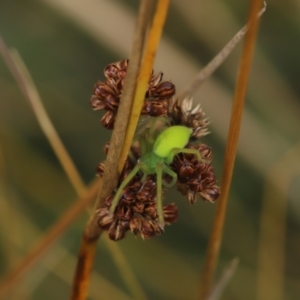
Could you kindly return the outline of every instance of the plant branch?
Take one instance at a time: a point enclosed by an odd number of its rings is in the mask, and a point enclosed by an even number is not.
[[[136,84],[138,74],[141,63],[142,54],[144,47],[144,38],[145,40],[147,26],[149,22],[149,10],[151,12],[152,0],[145,0],[141,2],[140,9],[135,31],[132,51],[130,57],[130,63],[129,63],[126,75],[123,92],[121,97],[115,124],[110,144],[110,149],[108,153],[103,176],[103,187],[106,187],[100,190],[97,199],[95,206],[95,210],[104,206],[105,199],[111,194],[117,183],[120,171],[118,173],[118,164],[121,152],[123,147],[125,135],[132,105]],[[97,223],[98,217],[94,214],[92,214],[85,229],[85,236],[92,239],[97,239],[101,232],[101,231]]]
[[[156,54],[158,46],[162,33],[163,28],[167,14],[169,5],[169,0],[159,0],[155,10],[153,22],[151,26],[143,58],[143,62],[141,68],[138,78],[137,85],[134,96],[133,105],[127,129],[124,143],[119,162],[118,170],[121,172],[130,148],[138,122],[142,108],[145,93],[148,86],[149,80],[151,76],[152,68]]]
[[[235,35],[223,48],[204,68],[202,68],[192,81],[178,94],[178,98],[180,102],[185,98],[189,96],[194,94],[196,91],[206,79],[210,77],[229,55],[233,50],[239,42],[240,42],[247,32],[249,27],[249,23],[242,28]],[[265,12],[266,8],[266,4],[264,1],[264,6],[257,15],[257,18],[260,18],[263,13]]]
[[[43,105],[39,94],[27,69],[19,55],[16,51],[11,52],[7,47],[0,35],[0,51],[6,64],[20,88],[24,96],[31,106],[41,128],[52,147],[64,170],[79,196],[85,194],[85,186],[76,168],[55,129],[54,126]]]
[[[70,226],[74,221],[90,203],[94,200],[98,190],[101,184],[99,180],[95,180],[86,190],[86,192],[79,199],[75,200],[74,204],[64,213],[63,218],[60,218],[43,236],[32,248],[26,256],[18,265],[18,266],[5,276],[0,285],[0,299],[4,298],[12,288],[16,285],[18,281],[30,268],[34,263],[36,263],[49,248]]]
[[[86,299],[88,289],[89,279],[93,263],[96,250],[96,243],[102,231],[100,229],[97,223],[98,217],[96,213],[96,209],[104,206],[105,199],[111,194],[117,183],[118,175],[122,170],[125,160],[122,162],[120,154],[124,146],[125,131],[128,132],[128,122],[136,87],[137,77],[140,68],[143,49],[147,26],[149,22],[149,11],[151,11],[152,1],[148,0],[141,1],[134,37],[133,48],[130,57],[130,61],[125,80],[123,93],[121,98],[113,133],[106,162],[106,166],[103,177],[103,188],[99,192],[95,206],[95,210],[88,221],[84,231],[80,247],[78,263],[76,268],[71,297],[72,300]],[[132,140],[126,140],[131,146]],[[146,91],[146,86],[144,90],[144,95]],[[135,127],[131,130],[135,131]]]
[[[234,258],[229,264],[223,272],[220,278],[215,286],[212,291],[210,295],[206,300],[216,300],[220,298],[225,288],[228,284],[231,279],[235,273],[239,263],[239,259],[238,258]]]
[[[257,14],[263,4],[262,0],[252,0],[250,6],[248,22],[249,29],[246,35],[240,62],[234,99],[233,101],[231,117],[227,142],[224,161],[221,188],[222,192],[219,200],[217,204],[216,213],[214,218],[213,225],[205,261],[203,275],[201,283],[201,290],[200,299],[206,299],[210,292],[219,254],[225,217],[229,193],[232,177],[237,148],[245,97],[252,61],[258,27],[258,21]]]

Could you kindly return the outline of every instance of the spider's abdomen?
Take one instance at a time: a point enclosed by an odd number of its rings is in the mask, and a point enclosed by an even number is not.
[[[170,156],[172,153],[172,149],[184,148],[187,144],[189,140],[190,136],[192,132],[192,129],[184,126],[176,125],[178,126],[173,126],[169,127],[160,133],[157,138],[154,144],[153,148],[153,152],[160,157],[166,158]]]

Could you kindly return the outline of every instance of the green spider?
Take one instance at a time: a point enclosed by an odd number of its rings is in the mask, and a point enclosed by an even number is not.
[[[177,175],[169,166],[172,162],[175,155],[179,153],[187,153],[196,155],[199,160],[204,161],[198,150],[183,148],[187,145],[193,129],[184,126],[176,125],[176,126],[172,126],[165,129],[159,134],[155,141],[148,141],[148,147],[141,147],[143,152],[135,167],[133,169],[124,180],[119,187],[112,201],[110,212],[114,213],[115,209],[118,204],[122,191],[136,174],[140,171],[143,172],[142,182],[146,179],[147,175],[156,174],[157,180],[157,210],[159,223],[163,228],[164,224],[162,196],[162,186],[171,187],[177,182]],[[162,177],[164,173],[170,176],[172,179],[170,183],[163,181]]]

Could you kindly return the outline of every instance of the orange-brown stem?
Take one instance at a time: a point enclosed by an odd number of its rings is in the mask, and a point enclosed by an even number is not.
[[[233,104],[228,136],[225,154],[222,177],[221,196],[218,202],[216,212],[213,223],[212,233],[211,234],[204,266],[201,288],[200,299],[205,299],[209,296],[219,255],[220,248],[229,193],[232,177],[237,148],[238,138],[240,129],[245,97],[251,66],[258,26],[258,21],[257,14],[262,6],[262,0],[252,0],[251,3],[249,13],[249,30],[246,35],[245,41],[239,67],[239,71]]]
[[[152,4],[152,0],[146,0],[141,2],[140,10],[136,28],[133,47],[125,80],[123,93],[121,98],[111,142],[107,158],[106,167],[103,176],[103,189],[99,191],[95,208],[96,209],[104,206],[104,202],[107,196],[111,194],[116,185],[118,176],[123,165],[122,158],[120,159],[121,150],[124,148],[124,144],[131,145],[136,126],[128,128],[129,115],[131,112],[133,96],[141,83],[136,81],[138,72],[142,72],[140,69],[142,53],[146,34],[146,30],[150,16],[149,15],[150,8]],[[88,222],[84,231],[83,237],[80,248],[80,255],[77,266],[74,279],[71,300],[81,300],[86,299],[90,275],[96,249],[96,242],[100,235],[101,231],[97,223],[97,215],[93,213]],[[124,142],[125,133],[132,138]],[[143,92],[142,90],[142,95],[145,95],[146,89],[146,85]],[[144,101],[144,97],[141,97],[140,101]],[[150,78],[150,70],[148,80]],[[156,43],[155,47],[159,46]],[[147,53],[147,49],[144,51]],[[153,63],[152,60],[151,69]],[[118,171],[119,164],[119,172]]]
[[[70,299],[75,299],[82,300],[86,299],[88,291],[90,276],[93,264],[96,251],[97,239],[87,239],[84,234],[81,242],[75,274],[74,280],[74,284],[72,288],[72,291]]]

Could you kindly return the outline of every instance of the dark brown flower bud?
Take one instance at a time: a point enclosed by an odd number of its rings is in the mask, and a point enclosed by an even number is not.
[[[135,192],[131,190],[131,188],[132,187],[128,186],[123,189],[121,198],[124,203],[129,205],[135,198]]]
[[[118,219],[120,219],[128,221],[130,220],[133,214],[133,212],[130,207],[129,205],[124,205],[120,205],[116,211],[116,213],[115,214]],[[122,203],[123,204],[123,200]]]
[[[126,70],[128,65],[129,60],[128,59],[124,59],[118,62],[112,63],[105,67],[104,72],[104,76],[105,74],[106,78],[115,79],[117,80],[121,78],[124,78],[126,74]]]
[[[113,129],[115,120],[115,114],[113,112],[109,111],[107,111],[103,116],[101,120],[101,124],[106,128],[109,129]]]
[[[183,125],[192,129],[193,131],[190,139],[196,140],[203,136],[207,135],[209,132],[206,127],[209,123],[207,119],[203,117],[206,115],[198,104],[195,108],[191,108],[193,103],[192,98],[185,98],[180,105],[178,100],[173,101],[170,103],[168,115],[172,121],[172,124],[177,125]]]
[[[114,216],[110,213],[106,207],[105,208],[101,208],[96,211],[96,213],[98,216],[99,217],[98,222],[99,227],[104,230],[108,230],[113,222],[114,220]]]
[[[139,233],[142,227],[143,221],[143,220],[142,216],[138,214],[134,214],[130,221],[129,225],[130,229],[135,235]]]
[[[104,170],[104,163],[99,163],[97,167],[96,174],[101,177],[103,176]]]
[[[98,96],[93,95],[90,100],[90,105],[92,106],[93,110],[100,110],[105,108],[106,106],[105,102],[97,97]]]
[[[124,220],[123,219],[119,220],[120,227],[121,226],[122,226],[125,232],[129,230],[130,230],[129,223],[129,221],[128,220]]]
[[[163,74],[164,73],[160,72],[155,76],[153,76],[153,71],[152,69],[152,74],[148,89],[155,87],[161,82],[163,75]]]
[[[198,163],[197,161],[194,165],[194,169],[196,174],[201,174],[205,172],[207,172],[205,171],[209,168],[209,164],[198,161]]]
[[[151,116],[156,117],[166,116],[168,111],[168,103],[169,102],[165,101],[146,100],[145,101],[142,110],[141,114],[143,115],[147,115]]]
[[[164,230],[163,229],[158,223],[152,220],[146,219],[144,217],[143,221],[142,228],[141,226],[140,234],[143,239],[150,238],[153,236],[162,234]]]
[[[114,221],[108,231],[108,235],[111,240],[117,241],[125,237],[125,230],[118,221]]]
[[[148,216],[152,219],[156,219],[157,217],[157,211],[156,204],[152,203],[147,205],[146,205],[144,210],[144,214]]]
[[[137,201],[132,205],[132,207],[134,212],[142,214],[144,211],[145,204],[143,202]]]
[[[114,195],[112,195],[108,196],[105,200],[105,206],[108,208],[111,206],[113,198],[114,198]]]
[[[200,176],[194,177],[193,177],[190,179],[189,180],[187,184],[188,184],[190,190],[195,191],[193,192],[198,192],[201,186],[201,174]]]
[[[163,214],[165,223],[168,224],[173,223],[173,222],[177,221],[178,217],[178,210],[177,206],[173,203],[172,204],[164,205],[163,210]]]
[[[149,199],[150,195],[150,193],[148,189],[146,188],[142,188],[141,190],[137,192],[136,197],[137,200],[140,201],[147,201]]]
[[[112,85],[107,84],[109,81],[105,82],[98,82],[95,86],[94,91],[95,95],[99,100],[99,104],[93,96],[91,99],[91,103],[92,107],[96,110],[103,109],[114,111],[118,108],[119,103],[120,93],[117,89],[117,88]]]
[[[212,159],[212,153],[211,148],[204,144],[200,144],[199,148],[197,149],[199,150],[201,155],[204,159],[209,160],[211,161]]]
[[[190,204],[194,204],[197,200],[197,195],[194,191],[188,190],[187,193],[187,199],[189,203]]]
[[[152,98],[162,100],[171,98],[175,93],[176,92],[175,87],[175,86],[172,82],[168,81],[167,81],[159,83],[157,86],[153,86],[149,88],[146,94],[146,98]]]
[[[194,167],[193,163],[192,163],[184,157],[183,159],[179,160],[178,159],[177,169],[176,167],[177,172],[175,173],[177,173],[179,177],[187,178],[194,174]]]
[[[202,198],[211,202],[215,202],[217,200],[220,195],[220,188],[217,186],[215,185],[211,187],[206,189],[206,190],[200,192],[200,194]]]

